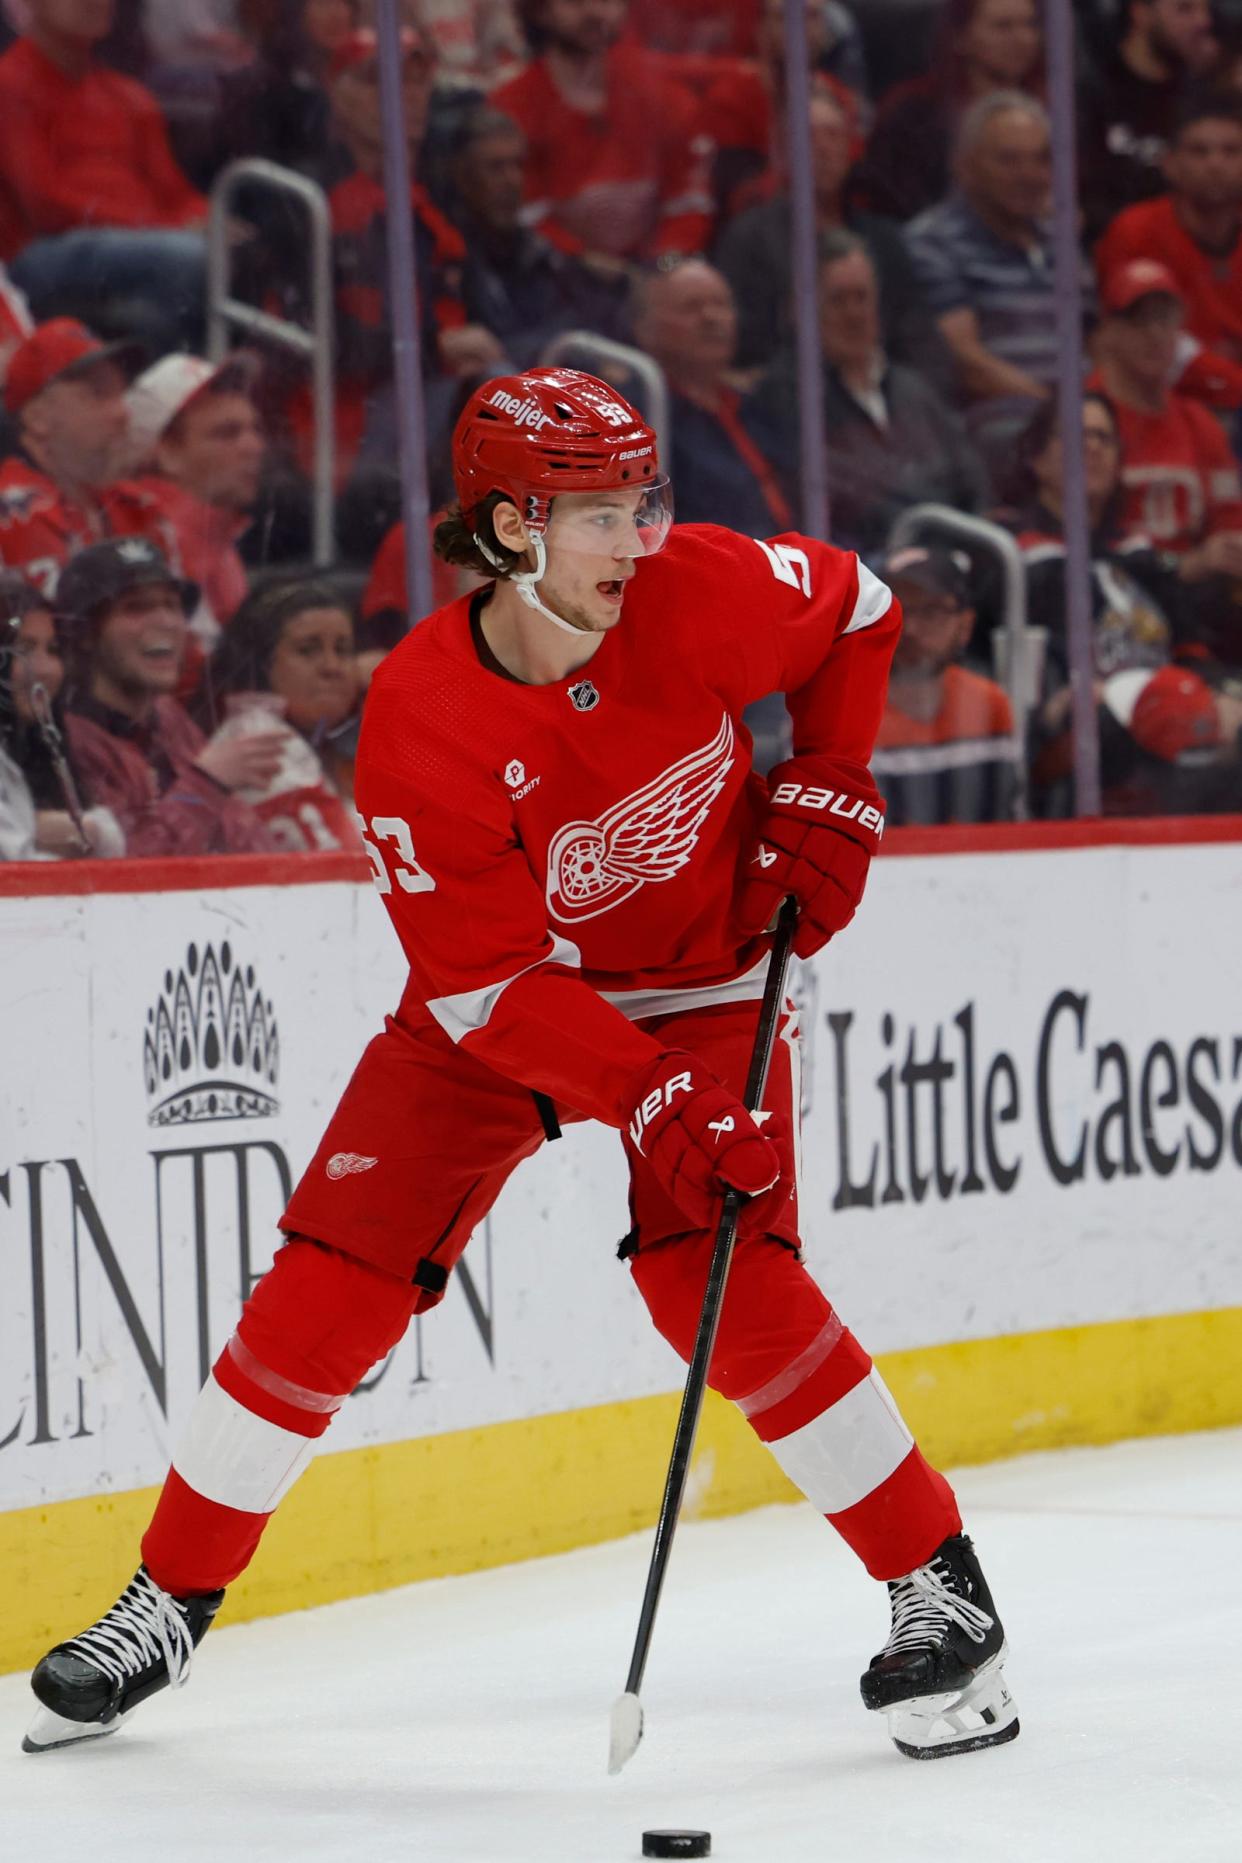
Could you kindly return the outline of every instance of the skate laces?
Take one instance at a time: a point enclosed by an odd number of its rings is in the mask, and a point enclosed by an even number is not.
[[[922,1646],[929,1641],[940,1642],[950,1621],[957,1624],[973,1642],[982,1644],[994,1621],[989,1613],[960,1594],[948,1580],[949,1569],[939,1557],[893,1583],[891,1593],[893,1624],[883,1655]]]
[[[64,1648],[85,1657],[113,1681],[123,1682],[162,1657],[172,1688],[182,1687],[188,1675],[194,1645],[179,1602],[160,1589],[145,1570],[140,1570],[119,1600],[97,1624],[68,1642]]]

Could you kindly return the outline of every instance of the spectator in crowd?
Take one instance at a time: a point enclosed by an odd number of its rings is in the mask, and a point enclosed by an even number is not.
[[[783,122],[785,71],[784,0],[761,0],[755,58],[715,60],[715,74],[703,95],[702,126],[713,146],[714,193],[726,218],[762,196],[765,170],[779,177],[784,167],[785,132]],[[814,4],[806,9],[808,58],[819,88],[837,96],[850,121],[850,162],[862,151],[862,104],[866,91],[866,76],[857,29],[839,7]],[[848,47],[857,50],[858,57],[841,57]]]
[[[97,62],[94,49],[113,27],[113,0],[26,0],[28,30],[0,58],[0,252],[38,317],[66,313],[95,319],[109,300],[122,302],[126,333],[140,334],[155,347],[170,348],[199,336],[204,312],[206,204],[175,164],[158,104],[142,86]]]
[[[5,381],[5,408],[18,429],[19,449],[0,464],[0,562],[19,569],[47,595],[54,593],[61,567],[75,550],[111,530],[140,530],[152,515],[143,496],[117,490],[113,483],[124,462],[128,421],[125,365],[133,360],[130,347],[122,344],[105,345],[79,322],[56,318],[36,328],[12,353]]]
[[[671,447],[669,469],[676,492],[679,521],[719,523],[759,538],[793,528],[792,514],[775,470],[742,422],[742,396],[731,376],[737,337],[737,316],[728,281],[705,260],[694,258],[646,274],[637,287],[634,327],[635,340],[662,366],[670,389]]]
[[[1210,73],[1219,49],[1214,31],[1211,0],[1124,0],[1121,26],[1088,67],[1080,93],[1079,173],[1087,235],[1093,240],[1122,208],[1160,193],[1163,183],[1162,163],[1188,81]]]
[[[579,252],[608,267],[669,252],[699,252],[706,247],[711,224],[710,145],[700,126],[697,104],[642,47],[622,43],[630,0],[523,0],[523,19],[535,57],[524,72],[492,93],[492,103],[518,123],[527,138],[526,200],[528,220],[567,251]]]
[[[238,792],[267,786],[278,768],[284,751],[283,734],[275,728],[253,735],[206,739],[176,697],[187,633],[187,617],[198,601],[198,590],[175,576],[166,559],[143,537],[94,543],[74,557],[61,576],[55,606],[67,636],[72,684],[68,697],[67,733],[71,751],[95,799],[111,808],[120,823],[131,855],[172,855],[271,850],[274,839]]]
[[[364,692],[377,665],[421,616],[410,613],[406,570],[405,523],[396,522],[387,530],[375,555],[361,601],[360,618],[356,626],[355,669],[360,690]],[[445,514],[443,508],[432,515],[429,525],[428,544],[433,610],[482,585],[483,579],[467,568],[448,563],[431,549],[434,530]]]
[[[1056,381],[1058,361],[1051,237],[1046,218],[1050,204],[1051,156],[1049,123],[1042,105],[1019,92],[994,92],[971,107],[961,122],[956,157],[957,185],[947,198],[912,221],[907,235],[916,273],[956,365],[961,393],[969,408],[971,427],[986,447],[1001,451]]]
[[[32,331],[34,326],[24,294],[13,284],[4,265],[0,263],[0,387],[3,386],[9,360],[17,347]]]
[[[65,669],[54,621],[47,600],[17,574],[0,571],[0,860],[75,858],[90,854],[113,856],[125,852],[123,833],[110,810],[85,806],[84,787],[70,767],[64,742],[61,694]]]
[[[336,286],[338,475],[343,479],[359,453],[368,424],[378,421],[385,437],[370,449],[391,462],[392,341],[377,44],[373,30],[358,30],[339,46],[334,56],[330,89],[336,180],[329,193]],[[503,366],[502,346],[488,330],[468,320],[463,297],[465,246],[460,233],[416,179],[411,195],[430,427],[434,446],[452,418],[460,383]],[[434,73],[434,49],[425,32],[408,29],[403,32],[403,85],[405,120],[414,171],[427,123]],[[309,429],[309,395],[301,395],[292,408],[295,427],[305,437]]]
[[[263,157],[297,169],[313,166],[321,157],[329,134],[328,79],[334,53],[360,24],[359,0],[281,0],[258,35],[258,55],[249,63],[221,74],[216,119],[216,148],[212,170],[237,157]]]
[[[1100,732],[1103,811],[1109,814],[1192,811],[1207,807],[1242,807],[1242,768],[1237,761],[1237,735],[1242,723],[1242,699],[1207,683],[1201,658],[1175,665],[1175,650],[1199,645],[1186,631],[1193,597],[1173,566],[1146,538],[1122,531],[1121,441],[1116,414],[1107,398],[1092,392],[1083,401],[1084,462],[1091,544],[1092,654]],[[1047,644],[1041,700],[1033,722],[1032,793],[1039,814],[1072,814],[1071,696],[1065,614],[1064,473],[1056,404],[1050,400],[1038,410],[1016,449],[1012,524],[1024,557],[1029,623],[1045,630]]]
[[[976,620],[964,565],[948,551],[910,546],[892,552],[883,563],[882,577],[902,607],[902,629],[893,657],[886,703],[870,767],[887,800],[886,822],[899,826],[1012,820],[1019,783],[1020,754],[1015,743],[1012,708],[1005,692],[991,679],[961,664]]]
[[[525,224],[522,213],[527,141],[513,120],[484,104],[466,118],[451,162],[452,216],[466,243],[464,290],[467,318],[491,332],[514,368],[535,367],[550,339],[568,329],[588,328],[616,338],[624,334],[624,280],[602,277]]]
[[[1122,453],[1122,528],[1148,536],[1158,548],[1179,556],[1181,578],[1192,585],[1210,578],[1242,579],[1242,493],[1236,461],[1217,418],[1198,402],[1171,389],[1183,322],[1182,301],[1174,275],[1160,263],[1137,259],[1106,277],[1103,284],[1103,318],[1096,342],[1097,371],[1090,386],[1104,390],[1117,413]]]
[[[951,187],[953,151],[961,118],[971,105],[997,91],[1040,91],[1043,83],[1043,41],[1037,0],[947,0],[941,11],[935,52],[927,73],[894,87],[880,108],[858,176],[859,196],[877,213],[907,221],[940,201]]]
[[[1132,260],[1150,260],[1167,267],[1177,283],[1184,309],[1185,354],[1179,354],[1178,389],[1230,410],[1242,404],[1242,97],[1220,93],[1193,99],[1181,112],[1164,162],[1168,193],[1125,208],[1112,223],[1096,248],[1096,263],[1101,275],[1111,276]]]
[[[852,165],[857,122],[843,96],[821,84],[814,85],[810,106],[810,131],[816,226],[820,234],[845,226],[865,242],[879,277],[885,351],[892,359],[934,370],[945,358],[899,230],[883,218],[851,208],[846,202],[846,184]],[[792,210],[787,181],[782,177],[778,191],[740,213],[725,226],[714,257],[733,290],[739,316],[738,367],[768,364],[776,350],[791,342],[791,272]]]
[[[265,433],[253,396],[255,364],[243,354],[216,365],[194,355],[167,355],[137,378],[127,394],[131,464],[160,519],[159,543],[171,531],[176,541],[176,565],[201,591],[202,599],[191,624],[197,640],[210,650],[246,594],[249,581],[236,545],[247,529],[259,494],[266,451]]]
[[[902,510],[919,501],[941,501],[971,512],[982,509],[988,498],[987,477],[959,419],[921,375],[902,364],[890,362],[882,348],[878,282],[874,264],[862,240],[848,231],[835,231],[822,240],[819,276],[820,334],[824,360],[828,479],[834,542],[873,558],[883,551],[890,527]],[[787,488],[797,484],[800,385],[792,355],[778,359],[757,386],[745,412],[749,429],[782,472]]]
[[[248,784],[240,793],[266,826],[274,842],[292,852],[360,846],[347,809],[352,800],[352,758],[343,729],[354,719],[358,695],[353,618],[334,585],[322,579],[300,575],[280,578],[252,591],[240,608],[209,663],[200,715],[216,727],[218,743],[277,732],[281,757],[266,782]]]

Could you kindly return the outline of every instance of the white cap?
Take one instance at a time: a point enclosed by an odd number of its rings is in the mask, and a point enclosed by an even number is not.
[[[241,351],[214,365],[202,357],[179,353],[167,355],[150,367],[133,382],[127,392],[131,441],[140,460],[148,458],[162,435],[185,407],[211,384],[249,390],[258,372],[254,358]]]

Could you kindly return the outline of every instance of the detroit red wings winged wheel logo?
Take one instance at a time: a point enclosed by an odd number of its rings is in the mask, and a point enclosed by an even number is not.
[[[547,902],[552,916],[563,923],[576,923],[615,908],[645,884],[672,879],[690,860],[704,822],[734,763],[734,731],[727,713],[711,742],[673,765],[647,785],[623,799],[596,820],[567,822],[553,837],[548,855]]]

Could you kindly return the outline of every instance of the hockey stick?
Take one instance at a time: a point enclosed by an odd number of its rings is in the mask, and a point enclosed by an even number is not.
[[[717,1335],[743,1196],[732,1189],[725,1194],[692,1354],[675,1433],[668,1472],[625,1690],[612,1705],[608,1772],[617,1774],[636,1751],[643,1734],[643,1712],[639,1696],[662,1588],[681,1507],[711,1359]],[[760,1106],[766,1085],[797,916],[797,901],[790,897],[784,900],[777,921],[744,1096],[745,1107],[752,1112]]]

